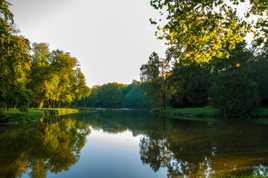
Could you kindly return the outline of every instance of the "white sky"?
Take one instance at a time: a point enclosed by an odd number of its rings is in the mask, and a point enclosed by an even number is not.
[[[161,42],[154,37],[154,28],[149,22],[149,18],[154,16],[155,11],[150,6],[149,0],[8,0],[13,4],[11,8],[15,16],[15,21],[22,34],[33,42],[44,42],[49,43],[51,49],[60,49],[69,52],[78,59],[85,74],[89,85],[100,84],[113,81],[129,83],[134,79],[139,79],[139,69],[141,65],[147,62],[148,58],[152,51],[160,52],[161,55],[165,49]]]

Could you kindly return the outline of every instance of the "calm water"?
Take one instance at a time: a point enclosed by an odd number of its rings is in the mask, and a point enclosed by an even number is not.
[[[39,123],[16,126],[2,126],[0,130],[0,178],[14,178],[18,177],[27,178],[142,178],[171,178],[186,177],[191,178],[220,177],[228,177],[232,175],[256,175],[268,177],[268,126],[262,126],[220,123],[210,124],[187,122],[153,118],[144,113],[124,112],[126,113],[114,112],[74,116],[52,121],[43,118]]]

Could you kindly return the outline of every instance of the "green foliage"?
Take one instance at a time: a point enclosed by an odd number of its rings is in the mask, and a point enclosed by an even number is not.
[[[260,56],[255,60],[257,61],[252,62],[251,65],[252,66],[250,70],[251,72],[252,77],[256,82],[258,86],[258,89],[262,105],[268,105],[268,92],[267,94],[268,88],[268,56],[267,54],[263,54],[265,55]]]
[[[257,85],[254,81],[249,78],[248,74],[245,74],[238,69],[235,70],[223,72],[217,75],[217,78],[213,85],[212,90],[213,101],[214,105],[220,108],[226,117],[239,117],[251,114],[258,106],[259,98],[257,87]]]
[[[121,106],[123,102],[124,96],[123,91],[126,87],[125,85],[116,83],[107,83],[109,84],[105,84],[100,87],[97,92],[97,101],[96,106],[98,107],[113,108],[117,108]]]
[[[133,81],[133,83],[129,85],[122,84],[118,83],[110,83],[99,86],[95,86],[90,89],[90,93],[88,97],[85,97],[75,102],[75,105],[79,107],[90,107],[111,108],[147,108],[150,106],[148,97],[147,97],[145,92],[141,83],[136,81]]]
[[[31,51],[30,42],[22,36],[19,36],[13,24],[13,15],[9,9],[9,2],[2,0],[0,2],[0,82],[0,107],[3,108],[17,107],[25,111],[31,105],[41,107],[46,106],[67,105],[76,100],[88,95],[88,88],[86,84],[84,75],[79,67],[77,60],[68,53],[58,50],[50,52],[47,44],[43,43],[33,43],[33,48]]]
[[[0,3],[0,37],[5,37],[3,36],[10,34],[8,33],[13,32],[15,31],[13,25],[14,21],[12,12],[9,10],[9,6],[10,4],[5,0],[1,0]]]
[[[230,57],[227,59],[219,59],[206,63],[200,63],[193,60],[188,60],[176,61],[173,65],[172,71],[169,71],[166,80],[161,79],[161,75],[158,69],[159,59],[156,54],[151,56],[149,62],[142,67],[142,77],[147,81],[143,84],[145,87],[145,91],[148,92],[155,103],[153,107],[161,106],[161,101],[159,96],[160,91],[165,93],[165,96],[172,96],[168,99],[167,103],[174,107],[195,107],[206,106],[210,104],[220,109],[225,117],[238,117],[254,115],[254,111],[259,105],[259,101],[265,104],[267,92],[266,93],[267,85],[267,69],[268,64],[266,60],[266,55],[256,57],[253,52],[246,48],[246,44],[240,43],[234,50],[230,51]],[[168,86],[169,90],[160,90],[163,85]]]
[[[37,121],[41,118],[47,118],[51,117],[54,120],[56,120],[58,116],[63,116],[75,114],[79,113],[80,111],[79,109],[69,108],[29,108],[31,109],[25,108],[27,109],[27,113],[26,111],[19,108],[12,108],[2,112],[3,115],[2,118],[7,118],[9,122],[10,121],[14,121],[22,123],[26,122],[29,123],[33,123],[33,121]],[[94,110],[90,110],[86,112],[91,112]]]
[[[236,45],[242,42],[249,29],[249,25],[237,16],[235,9],[225,1],[219,0],[203,0],[199,1],[195,0],[191,1],[185,0],[176,1],[170,0],[151,0],[151,4],[155,9],[160,11],[160,17],[159,21],[153,21],[157,26],[157,30],[156,35],[161,39],[165,39],[169,47],[173,47],[179,60],[191,60],[193,59],[197,62],[207,62],[216,57],[219,58],[228,58],[230,50],[234,49]]]
[[[161,59],[158,55],[158,54],[154,52],[150,55],[149,60],[146,64],[142,65],[140,69],[141,75],[141,79],[146,92],[151,101],[151,105],[154,107],[164,107],[164,109],[167,105],[167,101],[170,95],[169,91],[171,91],[170,84],[169,86],[170,70],[170,59],[168,51],[167,50],[167,55],[165,59]]]
[[[1,48],[0,53],[0,81],[1,79],[0,88],[0,93],[1,103],[2,107],[19,107],[20,103],[15,101],[21,99],[17,97],[24,95],[16,96],[12,94],[21,93],[26,93],[22,90],[25,90],[26,86],[29,81],[29,76],[28,76],[31,66],[32,61],[30,54],[30,46],[28,40],[20,36],[11,35],[6,38],[2,38],[0,48]]]
[[[129,108],[148,108],[149,106],[149,100],[148,96],[146,96],[144,89],[140,83],[134,81],[133,83],[128,86],[125,93],[126,93],[124,99],[123,106]]]
[[[163,111],[163,115],[169,118],[184,120],[195,121],[214,122],[216,121],[215,117],[219,116],[219,109],[209,106],[205,107],[201,107],[187,108],[169,108]]]
[[[173,68],[171,79],[172,81],[172,85],[175,89],[171,102],[172,106],[177,107],[201,106],[206,106],[208,103],[208,92],[210,85],[210,76],[209,69],[208,65],[204,64],[197,63],[193,61],[192,62],[184,63],[176,63]]]
[[[123,84],[115,83],[109,83],[101,86],[96,86],[92,88],[88,97],[84,98],[81,99],[83,100],[78,101],[76,105],[86,107],[96,107],[113,108],[117,108],[122,107],[122,106],[124,99],[124,90],[125,90],[127,86]]]
[[[227,117],[239,117],[252,114],[255,109],[259,106],[259,101],[260,97],[259,95],[258,84],[252,75],[251,69],[255,66],[251,64],[254,63],[254,57],[250,51],[246,49],[244,45],[241,45],[231,52],[230,58],[225,60],[213,62],[211,65],[213,70],[212,77],[212,82],[213,84],[210,90],[213,104],[221,109],[222,113]]]

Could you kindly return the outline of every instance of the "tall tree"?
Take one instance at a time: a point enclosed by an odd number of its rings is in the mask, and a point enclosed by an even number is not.
[[[0,105],[3,107],[9,107],[24,106],[29,104],[30,91],[26,89],[26,85],[28,81],[28,75],[31,66],[30,45],[28,40],[21,36],[17,35],[14,26],[13,15],[9,9],[9,4],[6,0],[1,0],[0,3],[0,82]]]
[[[34,100],[33,104],[41,108],[43,107],[45,101],[47,100],[49,89],[46,85],[49,81],[49,72],[50,74],[49,67],[50,63],[49,62],[50,54],[48,44],[42,43],[35,43],[34,42],[32,52],[33,50],[33,62],[31,72],[31,80],[30,87],[33,92],[33,100]]]
[[[14,19],[13,20],[13,15],[9,8],[10,4],[5,0],[1,0],[0,3],[0,33],[2,39],[3,35],[5,35],[10,34],[8,33],[13,32],[15,31],[13,27]]]
[[[157,106],[161,105],[160,106],[165,108],[167,103],[167,99],[169,92],[168,78],[170,75],[170,62],[169,58],[163,59],[160,58],[157,53],[153,52],[149,58],[149,60],[147,64],[142,65],[140,69],[141,73],[141,80],[146,84],[144,85],[147,89],[147,92],[151,97],[154,103],[153,105]]]
[[[208,93],[211,81],[210,78],[209,68],[207,64],[202,63],[197,63],[193,61],[189,61],[185,62],[181,61],[182,62],[176,62],[173,68],[171,80],[172,86],[173,86],[175,91],[173,95],[172,96],[172,105],[176,107],[202,106],[206,106],[208,103]]]
[[[234,0],[231,6],[227,1],[219,0],[191,0],[193,1],[185,0],[151,0],[151,4],[155,9],[160,11],[161,16],[159,21],[150,20],[153,24],[157,24],[157,36],[161,39],[165,39],[169,47],[173,47],[179,60],[194,60],[198,62],[207,62],[216,57],[219,58],[225,58],[230,56],[229,52],[237,46],[235,45],[241,43],[246,35],[249,31],[249,24],[244,20],[238,17],[236,10],[233,6],[239,1]]]

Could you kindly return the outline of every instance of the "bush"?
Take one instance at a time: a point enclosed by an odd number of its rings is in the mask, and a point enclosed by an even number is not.
[[[241,117],[250,115],[258,106],[259,102],[259,98],[256,81],[255,83],[246,72],[239,69],[233,69],[229,71],[223,71],[218,74],[215,78],[214,84],[211,89],[212,103],[222,111],[224,117],[230,117],[228,118],[237,117]]]

